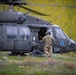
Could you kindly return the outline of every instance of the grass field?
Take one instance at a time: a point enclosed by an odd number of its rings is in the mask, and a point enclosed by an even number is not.
[[[58,54],[52,54],[52,58],[48,58],[44,55],[46,54],[42,55],[45,57],[35,57],[28,54],[25,55],[27,56],[13,56],[7,55],[10,53],[4,52],[0,52],[0,75],[18,75],[16,74],[21,75],[76,75],[76,57],[68,56],[65,54],[66,55],[62,54],[64,55]]]

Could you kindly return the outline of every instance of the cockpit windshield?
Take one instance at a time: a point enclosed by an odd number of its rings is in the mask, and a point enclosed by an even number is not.
[[[54,28],[56,33],[56,38],[66,39],[66,36],[64,32],[59,28]]]

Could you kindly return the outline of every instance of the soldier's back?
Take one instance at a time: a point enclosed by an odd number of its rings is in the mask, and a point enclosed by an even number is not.
[[[52,44],[52,36],[50,35],[46,35],[45,38],[45,44],[48,45]]]

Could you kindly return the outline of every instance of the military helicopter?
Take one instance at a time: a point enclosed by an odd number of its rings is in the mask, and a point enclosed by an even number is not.
[[[36,47],[38,43],[39,45],[38,49],[40,52],[44,52],[44,43],[41,41],[43,37],[44,37],[46,32],[49,31],[55,39],[55,43],[53,45],[53,52],[56,53],[60,53],[72,51],[76,50],[76,42],[69,38],[58,25],[52,24],[51,24],[48,22],[39,18],[26,14],[24,14],[20,12],[16,12],[12,11],[12,6],[18,5],[19,6],[25,9],[30,10],[35,13],[39,14],[40,15],[47,15],[33,10],[32,9],[28,9],[20,5],[27,5],[27,3],[25,2],[20,2],[20,0],[1,0],[0,3],[1,4],[6,4],[10,6],[10,11],[6,12],[5,11],[1,12],[0,13],[0,51],[11,51],[13,55],[14,53],[19,54],[33,52],[35,46]]]

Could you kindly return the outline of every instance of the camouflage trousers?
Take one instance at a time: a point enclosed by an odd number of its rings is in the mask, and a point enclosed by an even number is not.
[[[48,55],[46,56],[51,57],[52,53],[52,45],[45,45],[44,48],[44,52]]]

